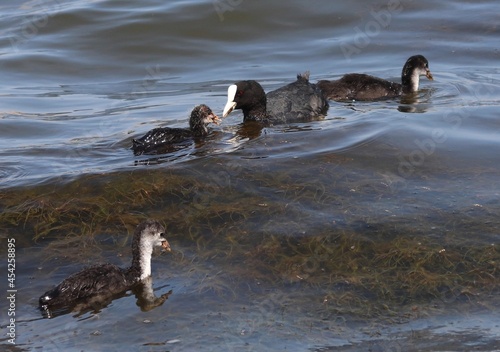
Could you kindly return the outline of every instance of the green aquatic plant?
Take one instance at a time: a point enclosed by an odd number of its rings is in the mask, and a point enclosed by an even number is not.
[[[164,221],[174,251],[178,253],[169,265],[179,278],[189,278],[193,283],[191,289],[201,294],[237,296],[240,287],[259,293],[265,287],[287,292],[298,287],[329,316],[348,312],[362,316],[382,314],[392,316],[397,305],[409,305],[435,298],[450,301],[498,292],[500,285],[500,253],[497,245],[472,244],[465,236],[454,236],[451,230],[440,236],[426,233],[419,224],[426,224],[431,216],[446,218],[444,211],[404,214],[405,209],[395,207],[387,210],[388,216],[383,219],[369,201],[383,199],[388,189],[375,181],[347,180],[347,187],[340,188],[330,181],[332,174],[319,168],[319,172],[273,168],[265,166],[255,168],[235,167],[221,174],[219,164],[206,162],[196,167],[140,169],[104,175],[87,175],[61,185],[49,185],[3,191],[0,195],[0,228],[5,235],[22,234],[26,243],[43,239],[47,250],[59,254],[71,246],[70,255],[78,256],[78,246],[98,247],[93,238],[99,234],[119,235],[123,242],[141,220],[151,217]],[[461,219],[459,225],[469,230],[480,231],[480,226],[471,215]],[[368,201],[351,204],[347,198],[353,195],[367,197]],[[494,210],[480,208],[487,217],[493,219]]]

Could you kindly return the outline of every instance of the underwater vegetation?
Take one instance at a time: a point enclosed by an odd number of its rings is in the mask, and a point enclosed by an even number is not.
[[[253,174],[250,169],[239,168],[236,175],[204,170],[199,166],[188,168],[154,168],[103,175],[88,175],[59,185],[49,184],[27,188],[6,190],[0,193],[0,228],[3,234],[20,236],[20,242],[27,244],[34,242],[49,243],[71,241],[72,245],[78,245],[98,234],[121,235],[132,232],[137,224],[147,218],[155,218],[165,224],[174,253],[173,267],[189,267],[211,279],[199,279],[199,292],[212,291],[219,294],[234,294],[238,285],[266,285],[284,289],[298,285],[318,290],[313,299],[336,306],[339,310],[364,315],[374,311],[366,306],[384,307],[389,304],[408,305],[435,298],[448,301],[477,299],[498,292],[500,285],[500,251],[494,243],[473,245],[463,236],[453,236],[452,232],[441,238],[429,235],[415,223],[428,221],[428,217],[420,219],[415,215],[410,226],[404,216],[376,222],[371,214],[365,218],[348,215],[356,212],[369,214],[369,209],[345,209],[343,194],[329,192],[325,183],[290,177],[287,173],[275,171],[272,180],[264,174]],[[463,218],[461,227],[475,232],[476,221],[467,226]],[[373,187],[365,187],[367,195],[378,193]],[[318,208],[327,206],[325,213],[318,214]],[[331,211],[335,208],[343,209],[337,215]]]

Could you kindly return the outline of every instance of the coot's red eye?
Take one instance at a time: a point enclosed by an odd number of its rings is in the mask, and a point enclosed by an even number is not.
[[[239,90],[239,92],[238,90],[236,95],[239,97],[241,97],[243,94],[244,93],[243,90]]]

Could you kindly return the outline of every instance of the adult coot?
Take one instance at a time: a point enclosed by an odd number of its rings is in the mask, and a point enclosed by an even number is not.
[[[419,87],[419,79],[420,75],[424,75],[430,80],[434,80],[429,68],[428,60],[423,55],[416,55],[410,57],[406,62],[402,70],[401,79],[401,84],[364,74],[359,74],[353,73],[344,75],[342,78],[333,81],[325,80],[320,80],[317,84],[324,94],[328,99],[337,101],[360,100],[373,100],[398,97],[399,96],[417,91]]]
[[[208,135],[208,124],[211,123],[219,124],[220,120],[207,105],[202,104],[195,107],[192,111],[189,122],[189,129],[179,128],[156,128],[150,131],[140,138],[132,140],[132,148],[135,155],[148,154],[155,154],[163,148],[170,145],[182,143],[192,139],[204,137]]]
[[[123,269],[111,264],[107,264],[92,266],[70,276],[61,282],[59,285],[43,294],[39,299],[40,308],[47,310],[53,307],[67,307],[76,305],[79,301],[97,296],[105,298],[124,292],[151,275],[151,258],[154,246],[162,246],[165,250],[170,251],[170,246],[164,235],[165,229],[159,222],[152,220],[148,220],[138,225],[133,236],[132,249],[132,263],[129,268]]]
[[[316,85],[309,82],[309,72],[298,75],[296,81],[278,89],[270,92],[266,95],[262,87],[258,82],[251,80],[240,81],[228,87],[228,99],[223,112],[223,117],[228,116],[235,109],[242,109],[244,116],[244,121],[256,121],[266,123],[280,123],[296,121],[309,121],[324,115],[328,108],[328,103]]]

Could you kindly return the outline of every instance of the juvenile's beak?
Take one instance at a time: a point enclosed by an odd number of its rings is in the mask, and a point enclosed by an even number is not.
[[[433,77],[429,69],[426,71],[426,76],[429,80],[433,80]]]
[[[171,248],[168,242],[168,240],[167,242],[166,240],[162,242],[161,245],[164,250],[170,252],[171,250]]]
[[[219,125],[221,121],[221,120],[217,115],[212,113],[212,114],[209,115],[209,117],[213,123],[216,123],[214,124]]]

